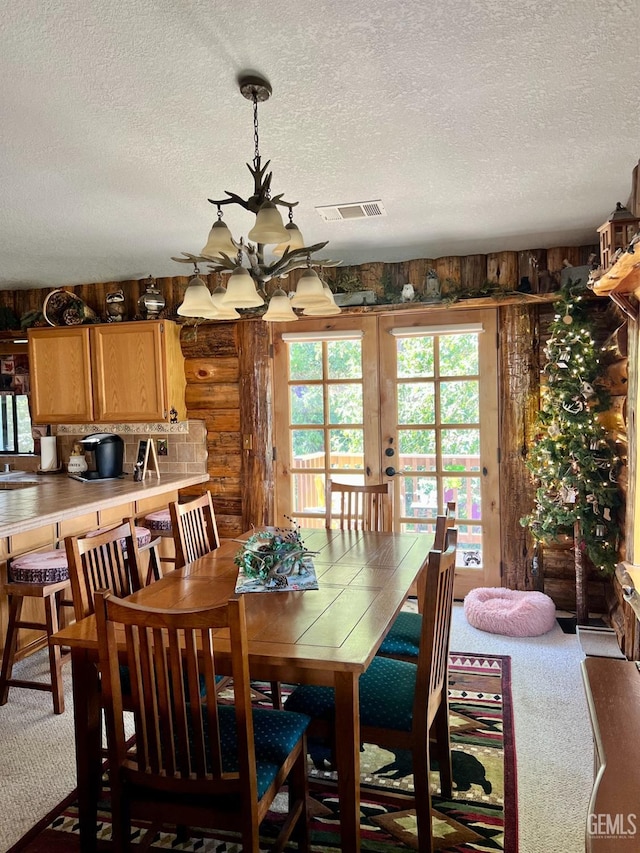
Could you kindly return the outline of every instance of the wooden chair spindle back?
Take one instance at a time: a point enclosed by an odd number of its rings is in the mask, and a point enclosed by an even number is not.
[[[173,502],[169,506],[171,515],[176,555],[176,568],[180,568],[209,552],[218,548],[220,543],[210,492],[185,504]]]
[[[116,527],[91,536],[70,536],[65,538],[65,544],[72,590],[75,618],[79,620],[95,612],[94,597],[97,589],[107,589],[120,598],[142,588],[144,582],[141,576],[139,551],[133,518],[129,519]]]
[[[389,483],[377,485],[351,485],[328,480],[326,490],[326,528],[331,529],[333,518],[338,518],[340,529],[386,532],[391,530],[392,517],[391,512],[391,500]],[[333,504],[333,495],[338,495],[338,509],[334,513]]]

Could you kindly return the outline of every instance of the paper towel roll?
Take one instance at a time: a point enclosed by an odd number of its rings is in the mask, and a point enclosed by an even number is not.
[[[58,467],[56,443],[56,436],[44,436],[40,438],[41,444],[41,458],[40,469],[44,471],[54,470]]]

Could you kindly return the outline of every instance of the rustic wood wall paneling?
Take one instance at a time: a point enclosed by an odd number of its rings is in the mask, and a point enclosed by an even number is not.
[[[416,259],[405,262],[404,266],[406,271],[406,282],[413,284],[416,294],[423,295],[425,288],[425,280],[429,269],[433,267],[434,259],[428,259]]]
[[[461,282],[461,256],[446,256],[435,259],[434,267],[441,284],[441,291],[444,296],[447,292],[447,280],[457,283]]]
[[[541,272],[547,269],[547,249],[533,249],[518,252],[518,279],[519,283],[525,277],[529,279],[533,293],[538,294],[548,291],[542,289]]]
[[[239,323],[240,419],[243,442],[241,477],[241,494],[243,498],[243,527],[246,531],[252,525],[274,524],[274,504],[275,476],[273,458],[272,385],[271,333],[269,325],[261,320]]]
[[[532,567],[534,544],[528,531],[520,525],[519,519],[531,511],[535,494],[525,462],[528,449],[531,445],[533,428],[539,406],[539,375],[540,369],[537,312],[535,306],[512,306],[499,309],[500,346],[499,353],[499,398],[501,402],[500,448],[501,452],[500,472],[501,494],[501,556],[504,586],[515,589],[528,590],[542,588],[540,574],[533,574]]]
[[[581,258],[580,247],[555,247],[547,250],[547,267],[550,272],[561,272],[565,265],[563,261],[567,260],[573,266],[579,266],[581,263]]]
[[[241,485],[242,454],[239,393],[240,377],[238,331],[236,323],[203,323],[183,326],[181,340],[185,363],[185,375],[187,379],[186,399],[189,418],[204,420],[207,429],[208,471],[210,479],[205,488],[211,492],[220,535],[224,538],[236,537],[243,531]],[[182,492],[187,495],[202,493],[203,487],[199,486]]]
[[[483,254],[468,255],[461,258],[460,275],[461,284],[465,291],[472,292],[481,290],[484,286],[487,280],[487,256]]]
[[[502,252],[491,253],[487,255],[487,280],[492,283],[497,285],[506,290],[516,290],[519,283],[519,274],[518,253],[513,251],[506,251]]]

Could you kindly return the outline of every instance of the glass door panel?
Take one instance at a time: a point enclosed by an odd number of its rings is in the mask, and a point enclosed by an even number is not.
[[[349,483],[393,482],[394,530],[417,532],[433,538],[436,516],[444,511],[448,501],[455,501],[459,536],[455,594],[459,597],[475,586],[499,585],[498,412],[497,395],[496,310],[435,312],[417,310],[363,317],[339,317],[330,321],[298,320],[294,333],[286,323],[274,327],[274,408],[276,415],[277,524],[285,524],[284,515],[295,519],[303,526],[324,526],[326,480],[330,478]]]
[[[380,318],[382,421],[381,440],[384,454],[392,454],[393,465],[386,467],[390,474],[394,471],[394,527],[400,531],[431,532],[437,515],[443,512],[448,502],[455,501],[458,532],[456,595],[460,597],[473,586],[500,584],[498,486],[496,334],[495,311],[456,312],[452,313],[412,315],[407,323],[406,315],[388,315]]]

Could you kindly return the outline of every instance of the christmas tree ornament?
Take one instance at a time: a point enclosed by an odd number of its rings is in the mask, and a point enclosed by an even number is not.
[[[566,325],[571,325],[573,322],[573,318],[570,314],[566,313],[562,318],[562,322]]]

